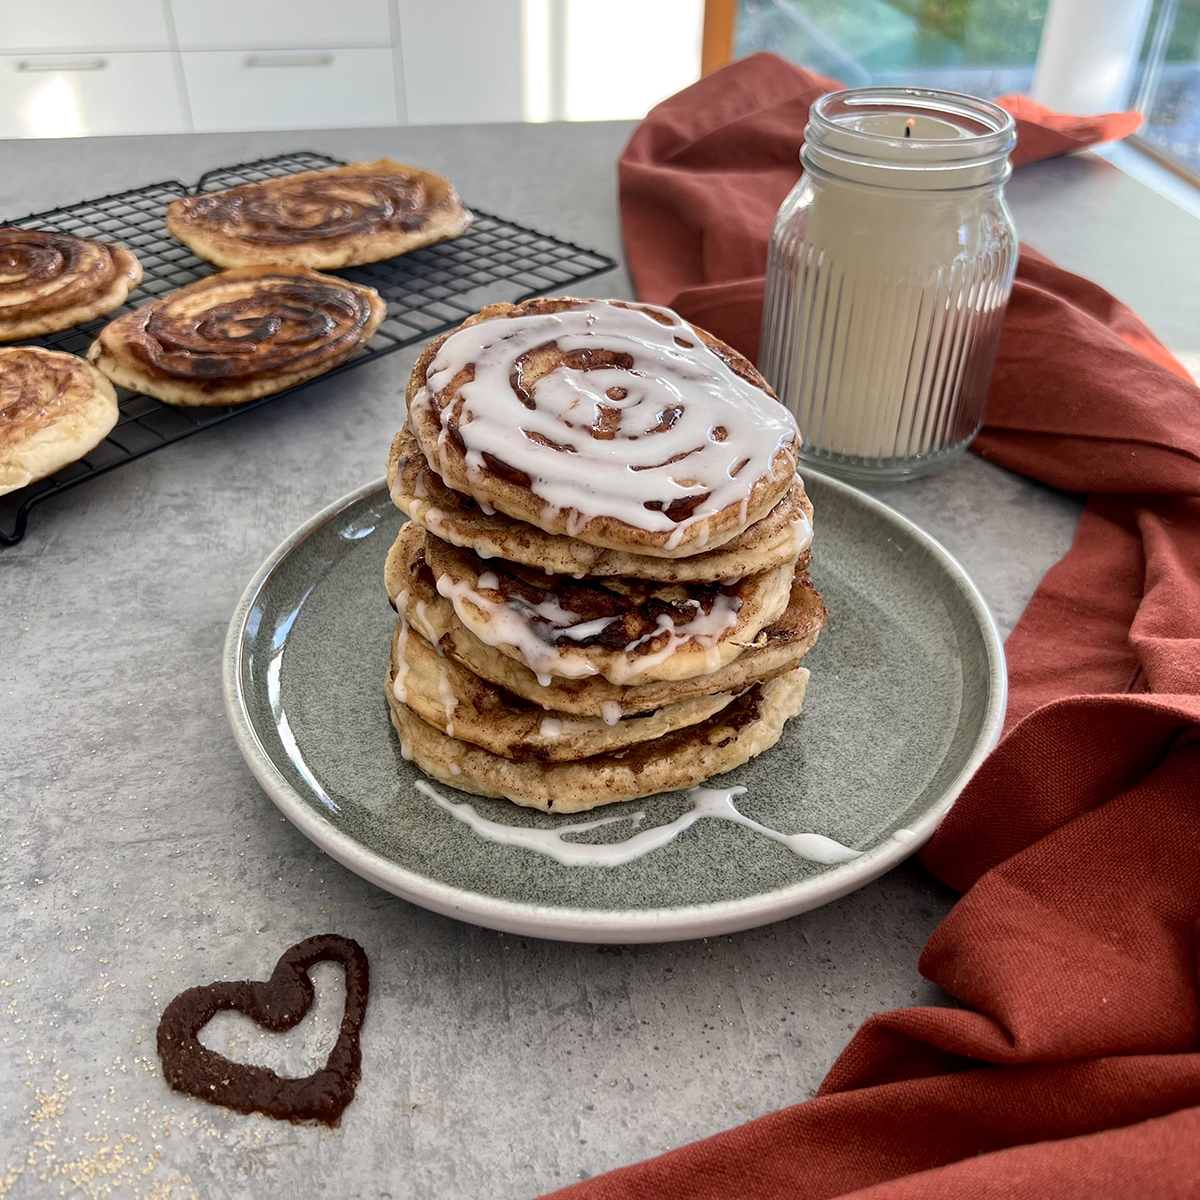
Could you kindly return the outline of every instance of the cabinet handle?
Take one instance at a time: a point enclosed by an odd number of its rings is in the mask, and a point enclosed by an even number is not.
[[[16,65],[16,69],[21,72],[60,71],[90,71],[107,69],[109,64],[106,58],[90,58],[86,59],[72,58],[21,60]]]
[[[252,54],[247,57],[244,64],[248,68],[273,67],[319,67],[331,65],[335,57],[328,53],[314,53],[312,54],[278,55],[262,55]]]

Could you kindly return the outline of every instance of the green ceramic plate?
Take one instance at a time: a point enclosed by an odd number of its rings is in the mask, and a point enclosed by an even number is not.
[[[827,867],[798,858],[785,846],[727,821],[701,820],[660,849],[620,867],[566,866],[529,849],[487,841],[413,787],[421,774],[401,757],[382,691],[395,617],[382,587],[383,562],[403,520],[381,483],[368,485],[315,516],[273,553],[246,589],[231,623],[223,659],[226,708],[235,737],[252,771],[283,813],[328,854],[373,883],[418,905],[484,926],[533,936],[608,943],[680,940],[754,927],[824,904],[880,876],[925,841],[999,735],[1005,709],[1006,679],[1001,641],[985,603],[963,570],[940,545],[890,508],[842,483],[805,473],[817,516],[812,575],[831,612],[828,626],[805,663],[812,672],[803,715],[789,724],[778,746],[715,782],[748,788],[737,802],[740,811],[774,830],[817,832],[864,852],[853,861]],[[484,817],[512,825],[549,827],[597,816],[556,817],[439,788],[452,801],[468,800]],[[642,829],[672,820],[690,806],[682,793],[669,793],[603,811],[644,811]],[[634,830],[624,821],[583,835],[592,840],[623,840]]]

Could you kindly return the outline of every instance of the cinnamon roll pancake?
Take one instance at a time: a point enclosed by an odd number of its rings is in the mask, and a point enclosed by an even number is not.
[[[394,673],[388,670],[387,694],[391,720],[400,740],[401,752],[431,778],[467,793],[512,800],[518,805],[559,813],[581,812],[610,803],[693,786],[714,775],[735,768],[777,743],[786,721],[800,713],[809,672],[799,666],[766,684],[755,684],[707,720],[618,750],[567,762],[546,762],[531,758],[508,758],[449,735],[421,719],[411,708],[396,698]]]
[[[796,423],[752,365],[738,353],[669,310],[618,301],[545,298],[486,307],[456,330],[431,342],[414,365],[407,389],[409,423],[428,464],[446,486],[487,507],[553,535],[570,537],[597,547],[668,558],[688,557],[726,544],[772,511],[794,485],[797,447]]]
[[[440,594],[451,602],[458,617],[478,638],[534,671],[544,682],[551,677],[580,678],[600,676],[618,685],[709,676],[734,660],[787,606],[795,564],[789,563],[732,583],[666,584],[621,577],[576,580],[497,560],[488,561],[425,533],[424,557]]]
[[[720,711],[735,698],[734,692],[720,692],[608,720],[600,716],[590,717],[548,711],[481,678],[437,650],[400,617],[393,641],[391,669],[393,695],[429,725],[443,729],[448,736],[482,747],[501,757],[531,761],[558,762],[588,757],[655,739],[682,727],[700,723]]]
[[[118,420],[119,412],[114,387],[99,371],[77,356],[36,347],[0,348],[0,494],[7,493],[46,477],[89,453],[106,437]]]
[[[540,569],[544,572],[582,577],[624,576],[669,582],[734,580],[793,561],[807,553],[812,537],[812,508],[799,477],[767,516],[718,548],[681,558],[668,558],[594,546],[572,537],[549,534],[536,527],[481,506],[470,497],[447,487],[429,466],[407,423],[393,441],[388,464],[388,486],[395,505],[445,542],[472,550],[485,559],[499,558]]]
[[[124,303],[129,293],[142,279],[142,267],[133,253],[124,247],[81,238],[53,230],[28,230],[12,227],[0,227],[0,341],[14,341],[64,330],[107,313]]]
[[[540,708],[580,716],[600,717],[609,722],[719,692],[738,694],[754,682],[764,682],[794,668],[813,646],[828,617],[824,605],[804,570],[793,576],[787,608],[752,640],[732,662],[710,675],[677,680],[617,685],[599,676],[575,678],[536,675],[528,666],[479,639],[459,618],[452,603],[438,592],[437,582],[424,557],[425,538],[419,528],[405,524],[385,563],[385,585],[391,602],[421,636],[443,654],[477,676]]]
[[[319,375],[346,360],[374,334],[387,312],[385,303],[375,290],[301,267],[272,265],[239,268],[209,276],[168,294],[106,326],[88,351],[88,359],[117,384],[180,406],[220,406],[236,404],[281,391]]]
[[[334,269],[374,262],[462,234],[472,223],[472,215],[462,206],[451,183],[437,174],[386,159],[306,172],[177,200],[168,207],[167,226],[172,234],[204,259],[224,268],[270,263],[288,263],[320,269]]]

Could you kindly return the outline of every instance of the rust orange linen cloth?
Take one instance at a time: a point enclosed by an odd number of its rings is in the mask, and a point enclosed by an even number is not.
[[[1200,1197],[1200,1006],[1196,965],[1200,920],[1200,392],[1141,322],[1103,290],[1025,251],[1000,350],[985,428],[974,448],[996,462],[1061,488],[1092,492],[1071,550],[1046,576],[1008,642],[1011,700],[1005,734],[921,855],[930,871],[965,894],[927,943],[919,967],[965,1007],[900,1009],[867,1020],[833,1067],[815,1098],[647,1162],[610,1172],[555,1194],[563,1200],[1114,1200],[1177,1200]],[[785,64],[749,62],[704,80],[654,111],[632,140],[622,169],[658,158],[691,180],[693,222],[648,241],[645,205],[622,196],[630,258],[653,299],[663,301],[664,262],[690,244],[689,283],[759,274],[770,212],[786,190],[807,103],[826,87],[786,67],[793,90],[779,89]],[[741,245],[729,231],[749,224]]]

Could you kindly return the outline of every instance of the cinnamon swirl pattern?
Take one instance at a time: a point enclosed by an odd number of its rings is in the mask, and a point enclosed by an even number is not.
[[[142,278],[142,268],[136,257],[125,247],[85,239],[52,230],[28,230],[12,227],[0,227],[0,341],[9,342],[64,330],[107,313],[120,306]]]
[[[795,477],[797,433],[794,421],[746,359],[667,310],[619,302],[553,299],[492,306],[425,350],[412,374],[408,391],[409,423],[430,466],[449,486],[502,513],[556,535],[566,535],[592,545],[681,558],[724,544],[767,515],[789,490]]]
[[[812,508],[801,482],[797,481],[769,514],[717,548],[682,558],[666,558],[632,551],[598,547],[568,536],[557,536],[493,510],[485,510],[469,496],[449,488],[429,466],[407,424],[396,435],[389,455],[387,481],[395,506],[443,540],[487,558],[501,558],[555,574],[592,577],[625,576],[668,582],[739,578],[789,563],[806,554],[812,538]]]
[[[116,395],[111,383],[88,363],[74,355],[33,347],[0,348],[0,494],[13,491],[50,475],[93,450],[116,424],[119,414]]]
[[[615,685],[710,676],[733,661],[787,607],[795,561],[730,583],[659,584],[632,579],[574,580],[479,558],[427,534],[423,557],[437,581],[437,593],[450,601],[462,625],[506,655],[530,667],[548,683],[552,677],[579,678],[602,676]]]
[[[561,298],[491,306],[424,350],[409,379],[409,418],[392,445],[388,478],[393,501],[410,516],[385,564],[385,587],[398,615],[387,680],[387,703],[403,754],[434,779],[464,791],[564,813],[692,785],[770,748],[802,705],[809,674],[800,663],[816,641],[828,615],[808,576],[813,512],[795,468],[796,427],[750,364],[725,345],[667,310],[619,302]]]
[[[385,567],[385,586],[394,608],[405,616],[400,625],[417,633],[446,656],[482,680],[502,690],[515,710],[530,704],[553,714],[603,718],[613,728],[633,717],[717,693],[739,695],[755,682],[765,682],[794,670],[815,643],[827,617],[823,603],[802,566],[794,574],[786,610],[755,637],[731,663],[713,673],[681,679],[612,684],[600,674],[579,677],[536,674],[523,660],[514,658],[473,633],[458,616],[453,603],[438,591],[438,581],[423,557],[427,534],[413,523],[404,528],[390,552]]]
[[[334,269],[378,261],[464,233],[471,223],[471,214],[463,208],[450,182],[434,173],[385,159],[318,171],[306,172],[177,200],[168,207],[167,226],[172,234],[202,257],[223,268],[269,263],[290,263],[320,269]]]
[[[88,351],[88,359],[116,383],[176,405],[234,405],[271,394],[313,378],[346,360],[374,334],[386,313],[386,304],[375,290],[296,266],[259,266],[234,269],[201,279],[107,325]]]

